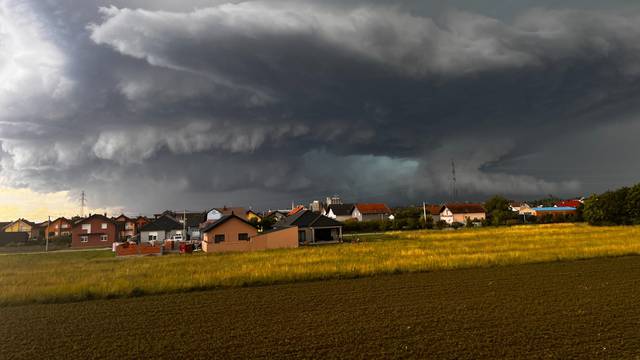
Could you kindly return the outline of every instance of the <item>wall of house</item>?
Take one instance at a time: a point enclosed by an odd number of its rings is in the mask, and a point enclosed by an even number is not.
[[[453,214],[449,209],[445,209],[440,215],[440,219],[450,224],[456,222],[465,224],[468,218],[474,221],[480,221],[486,218],[486,213],[467,213]]]
[[[351,217],[355,219],[357,219],[357,221],[363,221],[362,216],[362,215],[358,209],[356,208],[354,208],[353,212]]]
[[[296,248],[299,246],[298,239],[298,227],[292,227],[257,235],[251,238],[251,250],[261,250],[283,248]]]
[[[202,234],[202,251],[209,252],[247,251],[251,251],[251,237],[257,235],[257,229],[250,225],[236,218],[232,218],[209,231]],[[215,235],[225,234],[225,238],[224,242],[214,243]],[[249,236],[249,240],[238,240],[238,234],[246,232]]]
[[[58,220],[53,222],[47,227],[46,226],[45,234],[47,234],[47,232],[50,236],[71,235],[72,225],[69,221]]]
[[[148,238],[150,234],[155,233],[157,237],[155,241],[163,241],[169,239],[170,239],[175,235],[181,235],[183,231],[181,230],[172,230],[166,231],[162,230],[159,230],[155,231],[142,231],[140,234],[140,242],[143,243],[147,243],[149,242]]]
[[[71,246],[75,248],[106,247],[111,247],[113,242],[118,240],[118,232],[114,223],[101,218],[93,218],[77,224],[72,228],[72,242]],[[81,236],[88,233],[89,233],[87,242],[81,242]],[[82,225],[85,224],[90,224],[90,230],[83,230]],[[102,234],[107,235],[107,241],[102,241],[100,237]],[[102,224],[106,224],[106,229],[102,229]]]
[[[375,221],[386,220],[388,219],[388,215],[382,214],[361,214],[360,220],[358,221]]]
[[[462,214],[454,214],[453,218],[453,222],[466,223],[467,219],[471,219],[473,221],[481,221],[485,219],[487,214],[483,213],[466,213]]]

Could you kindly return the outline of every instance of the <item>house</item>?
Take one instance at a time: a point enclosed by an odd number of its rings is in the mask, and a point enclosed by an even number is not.
[[[342,242],[342,223],[328,217],[319,213],[313,212],[309,210],[302,210],[293,215],[286,218],[274,225],[275,230],[290,227],[298,227],[298,241],[302,244],[314,244]]]
[[[139,243],[154,242],[162,242],[167,239],[171,239],[174,235],[183,235],[183,231],[184,225],[179,221],[173,217],[167,214],[164,214],[141,228],[139,232]]]
[[[127,241],[133,238],[136,234],[136,222],[134,219],[130,218],[123,214],[120,215],[113,220],[118,224],[119,238],[123,241]]]
[[[444,206],[442,205],[425,205],[423,211],[426,211],[427,216],[431,216],[431,219],[432,217],[434,223],[435,223],[441,220],[440,215],[442,211]]]
[[[235,215],[243,218],[248,221],[247,215],[248,211],[242,207],[229,207],[225,206],[221,208],[213,208],[206,212],[206,221],[218,220],[226,215]]]
[[[140,215],[134,220],[135,224],[135,230],[136,236],[139,232],[139,230],[147,224],[151,222],[150,221],[147,217]]]
[[[113,220],[104,215],[95,214],[83,219],[80,219],[73,223],[71,232],[72,236],[71,246],[75,248],[106,247],[111,247],[113,242],[119,241],[119,235],[117,223]]]
[[[34,223],[29,221],[21,218],[12,222],[11,222],[3,227],[2,231],[7,233],[14,232],[24,232],[29,234],[29,238],[31,239],[35,238],[32,235],[32,229],[35,225]]]
[[[251,210],[247,210],[245,214],[246,221],[247,220],[251,222],[260,222],[262,221],[262,217],[257,213]]]
[[[256,227],[245,219],[235,214],[224,215],[218,219],[209,223],[201,229],[202,239],[202,248],[204,252],[248,251],[252,250],[251,241],[251,237],[257,236],[258,232]]]
[[[360,203],[355,205],[352,214],[352,218],[356,219],[361,222],[363,221],[384,220],[390,219],[392,213],[386,204],[378,203],[372,203],[368,204]]]
[[[225,215],[219,219],[209,223],[202,230],[203,237],[202,248],[205,252],[251,251],[281,248],[293,248],[298,247],[298,227],[287,227],[262,233],[258,233],[256,228],[252,223],[234,214],[229,215]]]
[[[509,209],[511,209],[511,211],[519,213],[517,214],[526,216],[533,215],[533,208],[526,203],[514,203],[510,205],[509,204]]]
[[[47,222],[45,221],[46,222],[35,223],[32,227],[30,234],[31,241],[32,240],[40,240],[45,239],[45,233],[47,226]]]
[[[352,215],[354,208],[354,204],[332,204],[328,206],[327,211],[325,215],[330,218],[342,222],[352,219]]]
[[[70,236],[73,224],[72,221],[64,217],[60,217],[50,222],[47,226],[47,222],[42,223],[45,225],[44,234],[50,237],[66,236]]]
[[[269,211],[262,216],[263,220],[267,219],[271,220],[272,218],[275,224],[276,223],[281,220],[285,218],[286,218],[287,214],[288,213],[280,210],[275,210],[273,211]]]
[[[449,224],[458,223],[465,223],[470,220],[475,222],[485,220],[486,216],[484,208],[481,204],[470,204],[466,203],[462,204],[453,204],[445,204],[440,214],[440,219]]]
[[[187,212],[176,218],[181,223],[185,222],[185,227],[187,232],[186,237],[187,240],[200,240],[201,236],[200,225],[206,221],[206,212]]]
[[[541,206],[532,208],[533,213],[536,217],[549,216],[555,217],[563,215],[574,215],[577,213],[577,209],[573,207],[560,207],[556,206],[552,207],[545,207]]]

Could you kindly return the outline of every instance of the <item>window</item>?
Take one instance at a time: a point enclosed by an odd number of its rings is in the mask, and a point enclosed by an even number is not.
[[[107,229],[107,223],[102,223],[101,225],[101,229]]]
[[[91,224],[82,224],[82,230],[87,232],[90,233],[91,231]]]
[[[299,242],[306,242],[306,232],[304,230],[301,230],[298,232]]]
[[[62,224],[62,228],[66,229],[67,227],[68,229],[69,225],[65,223],[66,224]]]
[[[223,234],[216,234],[214,237],[214,241],[215,243],[224,242],[225,240],[225,235]]]
[[[101,234],[100,237],[100,241],[108,241],[108,235],[106,234]]]
[[[238,240],[243,241],[249,241],[249,234],[247,233],[239,233],[238,236]]]
[[[83,235],[81,236],[80,237],[80,242],[84,243],[88,242],[88,237],[87,235]]]
[[[148,236],[148,241],[153,241],[157,240],[157,234],[155,233],[150,233]]]

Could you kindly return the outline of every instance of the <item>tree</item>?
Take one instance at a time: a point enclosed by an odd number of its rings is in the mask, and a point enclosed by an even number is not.
[[[509,219],[514,218],[514,214],[511,210],[509,201],[505,198],[501,196],[494,196],[485,202],[485,210],[487,214],[488,219],[491,224],[496,226],[504,224]]]

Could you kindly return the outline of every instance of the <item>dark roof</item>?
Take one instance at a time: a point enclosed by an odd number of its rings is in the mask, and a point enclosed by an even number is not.
[[[297,226],[302,228],[307,227],[341,227],[342,223],[323,215],[319,213],[308,210],[303,210],[293,215],[283,219],[274,226],[280,228],[280,227]]]
[[[29,233],[25,232],[0,232],[0,245],[5,245],[11,243],[26,242],[29,238]]]
[[[114,218],[115,221],[122,222],[130,222],[134,221],[134,220],[123,214],[120,215]]]
[[[225,215],[223,216],[219,219],[215,221],[208,223],[201,231],[202,233],[207,232],[224,223],[229,220],[234,218],[239,220],[254,228],[256,227],[251,223],[240,217],[234,214],[230,214],[232,215]]]
[[[484,207],[480,204],[447,204],[445,205],[452,213],[456,214],[465,213],[484,213],[485,211]]]
[[[73,221],[73,226],[75,226],[79,224],[81,224],[91,219],[98,218],[111,223],[115,224],[115,221],[108,217],[100,214],[94,214],[86,218],[82,218],[78,219],[74,222]]]
[[[166,214],[161,216],[153,221],[141,227],[140,232],[147,231],[163,231],[178,230],[183,229],[183,224],[176,219]]]
[[[0,222],[0,229],[1,229],[8,225],[12,223],[13,222]]]
[[[333,211],[333,214],[337,216],[344,216],[351,215],[353,211],[354,205],[355,204],[330,204],[327,210],[327,214],[329,211]]]
[[[205,213],[186,213],[186,226],[189,227],[198,227],[202,222],[206,221],[206,218],[207,214]]]

